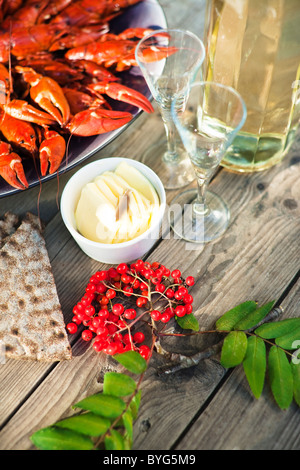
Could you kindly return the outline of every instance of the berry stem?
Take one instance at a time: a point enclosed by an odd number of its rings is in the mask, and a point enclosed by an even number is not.
[[[167,324],[174,315],[181,317],[192,312],[193,297],[188,294],[187,287],[194,284],[194,279],[191,275],[186,283],[181,276],[180,270],[176,269],[172,272],[160,263],[156,262],[151,264],[146,261],[139,260],[129,266],[125,263],[121,263],[115,268],[111,267],[107,270],[98,271],[91,276],[85,290],[85,294],[73,308],[74,316],[71,323],[67,324],[67,329],[70,334],[75,333],[78,325],[82,324],[88,330],[82,332],[82,339],[89,341],[96,337],[92,347],[98,352],[103,351],[110,355],[125,352],[130,349],[138,351],[144,358],[148,358],[150,348],[143,343],[145,336],[143,332],[136,331],[137,322],[145,322],[155,338],[154,343],[158,351],[159,336],[163,335]],[[127,306],[131,296],[136,300],[130,299],[135,304],[134,308]]]

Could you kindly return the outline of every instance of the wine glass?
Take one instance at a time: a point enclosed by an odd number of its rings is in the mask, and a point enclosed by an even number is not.
[[[174,29],[161,29],[144,37],[138,44],[135,51],[136,60],[142,72],[148,86],[157,105],[163,121],[167,138],[150,147],[142,158],[142,162],[148,165],[157,173],[166,189],[175,189],[185,186],[195,179],[195,174],[185,149],[177,135],[176,129],[171,116],[171,102],[175,95],[177,99],[176,105],[178,109],[182,107],[187,96],[190,85],[193,81],[205,57],[205,49],[201,40],[191,32]]]
[[[190,242],[203,243],[211,241],[221,236],[228,226],[230,218],[230,211],[222,198],[212,192],[207,191],[207,187],[224,154],[243,125],[246,119],[246,106],[241,96],[233,88],[212,82],[196,82],[191,87],[189,95],[184,108],[179,107],[175,96],[171,108],[174,121],[192,163],[197,180],[197,188],[185,191],[173,199],[169,219],[171,227],[178,236]]]

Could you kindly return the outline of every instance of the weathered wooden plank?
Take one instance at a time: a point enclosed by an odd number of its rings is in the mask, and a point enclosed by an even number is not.
[[[51,263],[60,250],[69,250],[69,258],[64,262],[64,257],[59,259],[54,272],[60,299],[62,296],[62,303],[66,321],[71,319],[71,310],[73,305],[82,291],[83,287],[91,273],[96,270],[97,263],[90,260],[80,251],[63,224],[56,200],[53,196],[57,190],[57,182],[55,178],[43,185],[40,206],[41,218],[47,225],[45,231],[45,237]],[[47,372],[49,365],[8,361],[0,369],[0,379],[3,385],[1,389],[0,412],[1,422],[5,421],[13,411],[30,391],[41,379]],[[122,149],[123,156],[129,155],[134,158],[139,154],[139,143],[145,145],[145,139],[139,139],[144,132],[139,130],[139,122],[135,121],[127,131],[132,131],[132,139],[129,144],[125,133],[118,138],[122,139],[120,144],[117,139],[111,148],[104,149],[92,157],[89,161],[116,155],[120,155],[120,151],[116,154],[117,149]],[[0,206],[2,214],[10,210],[22,215],[28,210],[37,213],[38,193],[40,188],[33,188],[25,192],[7,198],[1,199]],[[59,177],[59,197],[67,181],[78,169],[87,163],[84,162],[73,170]],[[64,279],[69,278],[65,272],[69,269],[72,273],[72,280],[66,288]],[[157,122],[157,117],[150,121],[154,133]],[[70,293],[67,303],[64,301],[64,289]],[[141,120],[147,125],[147,118],[142,115]],[[131,148],[135,148],[135,153],[132,152]],[[75,269],[80,265],[80,271]],[[57,272],[62,272],[59,277]],[[162,127],[162,135],[164,131]]]
[[[218,393],[184,436],[175,449],[179,450],[188,449],[211,450],[300,450],[300,410],[294,402],[287,411],[281,411],[275,403],[270,391],[269,386],[266,382],[261,398],[257,401],[252,395],[241,367],[235,369]],[[299,317],[300,305],[300,282],[299,280],[292,290],[282,303],[285,313],[282,318]]]
[[[299,153],[296,145],[281,165],[261,174],[248,175],[234,175],[222,170],[211,186],[230,203],[232,217],[230,227],[222,239],[207,246],[203,249],[191,250],[180,240],[174,239],[172,235],[157,246],[149,259],[161,261],[171,268],[180,267],[183,273],[196,275],[197,282],[193,289],[198,318],[205,329],[228,308],[248,298],[254,298],[260,302],[279,297],[299,269]],[[80,340],[74,347],[75,359],[70,363],[52,367],[11,361],[0,369],[1,394],[5,420],[14,414],[1,433],[1,448],[28,449],[31,445],[28,437],[32,431],[70,413],[70,404],[97,390],[107,363],[94,353],[85,350]],[[156,377],[156,367],[163,359],[155,357],[143,384],[143,399],[139,417],[135,427],[135,448],[166,449],[172,446],[201,407],[211,395],[223,376],[224,371],[215,360],[207,361],[189,371],[183,371],[171,377]],[[66,320],[70,319],[72,306],[77,301],[88,278],[100,265],[84,256],[63,226],[54,198],[57,192],[56,179],[44,184],[40,202],[41,216],[47,223],[46,238],[61,301]],[[165,133],[157,109],[153,116],[143,115],[112,143],[88,161],[108,156],[122,156],[140,159],[143,151]],[[185,25],[196,33],[203,28],[203,1],[187,0],[184,5],[174,2],[163,2],[170,26]],[[0,201],[1,214],[10,209],[22,213],[31,210],[36,213],[38,187],[26,192]],[[209,340],[201,338],[197,340],[168,342],[171,349],[190,351],[203,347]],[[84,163],[60,177],[59,196],[68,178]],[[169,203],[176,192],[170,190],[167,194]],[[247,393],[240,398],[242,405],[248,398]],[[282,446],[289,448],[289,443],[282,440]],[[288,417],[292,422],[296,420],[296,414]],[[270,440],[271,444],[276,436],[271,434]],[[234,438],[232,446],[238,445]],[[264,442],[269,445],[267,435]],[[236,387],[233,382],[233,396]]]
[[[29,438],[32,432],[44,426],[51,424],[61,417],[62,410],[64,410],[69,417],[72,413],[71,404],[75,403],[78,399],[87,395],[87,391],[94,393],[101,391],[101,385],[103,378],[103,370],[105,366],[109,370],[109,364],[103,359],[102,364],[99,368],[99,357],[91,352],[86,352],[86,343],[80,341],[74,348],[74,357],[70,368],[70,363],[62,362],[58,364],[41,384],[30,396],[23,407],[21,407],[0,433],[0,448],[7,450],[11,449],[20,450],[26,450],[33,447]],[[16,428],[13,426],[15,421],[19,422],[20,427]],[[85,355],[85,361],[82,360],[82,355]]]
[[[242,185],[238,176],[224,172],[217,177],[214,183],[215,188],[230,188],[226,195],[231,196],[235,214],[234,221],[227,235],[217,243],[206,246],[200,254],[193,251],[182,252],[178,260],[174,259],[174,252],[183,245],[181,240],[163,240],[151,256],[151,258],[160,260],[172,268],[178,265],[179,259],[183,272],[197,275],[197,284],[193,289],[196,305],[200,306],[197,314],[203,327],[211,326],[215,319],[234,304],[253,296],[261,302],[280,295],[297,270],[298,226],[294,217],[284,209],[274,195],[270,198],[256,190],[260,176],[247,177],[248,184]],[[195,410],[203,405],[220,379],[220,369],[216,362],[212,361],[196,368],[195,378],[180,381],[180,387],[175,388],[173,379],[154,380],[154,376],[145,383],[146,404],[142,405],[141,412],[137,426],[144,428],[150,420],[150,431],[139,434],[135,445],[139,448],[169,448],[195,414]],[[86,258],[72,240],[68,240],[64,248],[53,259],[53,268],[66,318],[70,318],[75,292],[80,296],[87,277],[100,265]],[[45,410],[43,400],[38,401],[35,395],[42,396],[49,387],[48,383],[49,377],[57,383],[57,394],[60,395],[60,383],[65,381],[65,364],[55,367],[55,374],[50,374],[43,382],[33,396],[28,399],[3,430],[3,443],[11,442],[11,431],[27,420],[27,433],[31,433],[35,414],[39,424],[49,424],[49,416]],[[275,168],[270,181],[265,174],[264,180],[270,186],[272,181],[284,172],[280,177],[285,183],[281,188],[281,197],[287,198],[294,193],[297,182],[299,167],[291,169],[287,159],[285,168]],[[176,422],[177,435],[171,435],[164,420],[158,422],[155,418],[157,414],[157,396],[161,397],[160,401],[161,407],[168,416],[168,424],[172,421]],[[86,382],[83,370],[89,356],[81,357],[81,378],[76,386],[83,387],[85,394],[92,393]],[[255,230],[249,226],[249,217],[263,198],[265,209],[256,217]],[[179,425],[170,396],[177,403],[183,403],[180,417],[181,427]],[[66,414],[66,401],[62,400],[56,412],[57,416]],[[76,360],[67,366],[69,375],[75,374]],[[187,347],[193,349],[204,346],[204,341],[198,341]],[[189,399],[181,401],[190,386],[193,393],[188,395]],[[238,237],[241,227],[245,232],[243,237]],[[254,238],[259,229],[261,237]],[[286,248],[282,254],[282,243]],[[73,268],[80,265],[80,271]],[[270,220],[269,224],[265,225],[265,220]],[[182,372],[187,377],[191,377],[186,372]],[[99,370],[102,362],[99,358]],[[51,382],[51,391],[55,392]],[[67,275],[72,271],[72,277]]]
[[[61,301],[66,323],[72,319],[72,307],[83,293],[84,286],[92,272],[97,269],[98,264],[85,256],[78,247],[63,224],[60,212],[58,211],[61,193],[69,178],[80,168],[87,163],[84,162],[74,169],[59,176],[59,182],[58,205],[55,197],[57,193],[57,179],[51,180],[42,185],[42,194],[39,201],[40,217],[46,223],[45,234],[45,239],[56,282],[59,297]],[[2,384],[0,392],[0,413],[1,419],[0,426],[4,423],[19,405],[43,378],[49,369],[49,364],[29,363],[18,361],[8,360],[0,369],[0,380]],[[37,208],[39,188],[37,187],[0,200],[0,207],[1,215],[10,210],[22,216],[28,211],[38,214]],[[116,148],[121,148],[124,156],[129,155],[134,158],[131,148],[132,140],[130,145],[125,134],[118,137],[123,140],[119,144],[117,138],[112,148],[104,149],[90,158],[89,162],[98,159],[121,154],[116,152]],[[139,124],[137,119],[128,129],[131,133],[133,142],[141,140],[135,137],[139,130]],[[59,254],[61,250],[65,250],[65,254],[57,259],[55,264],[53,260]],[[153,132],[156,125],[156,118],[152,122]],[[135,151],[139,153],[138,146],[134,145]],[[146,122],[146,117],[142,116],[140,120]],[[72,272],[72,278],[70,278],[70,272]]]
[[[232,199],[229,191],[219,192],[230,199],[233,207],[233,220],[228,232],[219,242],[208,245],[198,256],[195,252],[180,252],[180,241],[173,242],[168,252],[166,244],[161,243],[149,260],[159,259],[167,264],[171,261],[171,268],[178,267],[177,257],[173,253],[178,253],[180,264],[186,274],[195,274],[197,282],[191,291],[199,308],[196,313],[201,326],[205,328],[212,327],[216,319],[228,309],[244,300],[253,299],[260,303],[279,298],[286,285],[291,281],[299,269],[299,210],[292,204],[296,211],[294,217],[283,202],[290,199],[297,200],[299,195],[298,182],[299,167],[289,166],[289,162],[294,161],[292,156],[290,161],[286,160],[284,168],[273,170],[268,174],[242,178],[244,185],[237,180],[238,175],[221,173],[213,184],[218,191],[223,186],[232,190]],[[158,445],[162,448],[170,448],[175,439],[175,432],[170,436],[163,417],[159,421],[152,419],[154,423],[149,433],[137,433],[135,444],[137,448],[154,449]],[[148,417],[157,416],[155,399],[151,399],[151,392],[148,392],[147,401],[143,402],[138,420],[138,429]],[[183,350],[191,352],[203,348],[207,345],[207,336],[199,338],[194,336],[188,344],[184,343]],[[161,405],[168,422],[172,421],[171,414],[177,426],[176,415],[182,411],[172,406],[166,398]],[[198,405],[198,411],[206,398],[200,393],[193,398],[194,410]],[[188,447],[188,437],[182,448],[199,448],[199,444],[196,440]],[[180,339],[176,339],[171,345],[171,350],[178,349]],[[163,396],[158,387],[154,388],[152,394]],[[266,190],[260,195],[262,181]],[[238,198],[245,198],[239,207]],[[172,386],[170,385],[169,393],[173,398]],[[235,416],[233,404],[230,411]],[[219,416],[216,406],[214,416]],[[197,367],[191,374],[197,374]],[[188,414],[188,421],[194,418]],[[217,405],[222,409],[221,400]],[[293,416],[294,407],[289,416]],[[243,401],[243,396],[236,399]],[[203,436],[197,434],[199,440]],[[188,390],[189,384],[184,387]]]
[[[54,267],[54,274],[65,317],[66,322],[70,320],[72,316],[71,312],[74,304],[83,293],[83,288],[93,270],[96,270],[97,263],[90,260],[81,252],[63,224],[59,208],[60,196],[65,185],[71,176],[87,163],[83,162],[71,171],[62,174],[59,178],[59,187],[55,178],[43,184],[40,200],[38,197],[40,188],[36,187],[9,197],[0,199],[0,216],[8,210],[12,211],[22,216],[29,210],[37,215],[39,206],[41,219],[46,223],[45,236],[46,244],[52,265],[53,260],[61,250],[65,250],[69,253],[69,257],[60,257]],[[49,369],[49,364],[30,363],[8,360],[0,369],[0,380],[2,384],[0,392],[0,406],[1,426],[19,405],[42,379]],[[132,140],[128,141],[128,135],[123,134],[111,145],[91,157],[88,162],[112,156],[128,156],[134,159],[139,153],[139,145],[145,145],[145,139],[141,140],[136,134],[140,134],[138,119],[126,130],[131,133]],[[156,118],[149,123],[153,134],[156,124]],[[148,116],[142,116],[138,118],[146,125]],[[69,269],[72,274],[72,279],[66,273]],[[64,283],[67,278],[70,284]],[[131,148],[135,148],[134,154]],[[67,297],[64,291],[68,292]],[[75,269],[80,266],[79,270]]]

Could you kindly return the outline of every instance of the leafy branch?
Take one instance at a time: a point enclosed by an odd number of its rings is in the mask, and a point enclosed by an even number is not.
[[[115,355],[114,358],[130,372],[141,375],[137,382],[127,374],[115,372],[107,372],[104,376],[103,391],[85,398],[72,406],[83,410],[83,412],[60,421],[51,426],[39,430],[30,437],[35,447],[45,450],[91,450],[95,449],[118,450],[128,450],[132,447],[133,429],[133,422],[137,416],[141,398],[140,384],[147,367],[147,361],[138,353],[134,351],[129,351],[124,353]]]
[[[242,364],[250,387],[255,398],[260,398],[264,386],[267,368],[268,368],[270,385],[275,401],[281,409],[287,409],[294,399],[300,407],[300,361],[295,353],[290,352],[298,349],[300,345],[300,318],[295,318],[258,325],[272,309],[274,302],[270,302],[258,308],[250,303],[241,305],[223,315],[216,323],[217,330],[224,330],[229,332],[225,338],[222,349],[220,362],[226,369]],[[271,347],[267,353],[266,344]]]
[[[190,367],[220,352],[220,362],[226,369],[242,365],[251,390],[255,398],[260,398],[264,386],[267,369],[271,388],[275,401],[281,409],[287,409],[294,400],[300,407],[300,359],[298,359],[300,344],[300,318],[287,319],[279,321],[273,321],[281,313],[280,309],[274,309],[274,301],[258,307],[255,301],[248,301],[234,307],[218,319],[214,330],[200,331],[198,321],[192,313],[175,319],[182,329],[188,331],[174,336],[183,336],[194,334],[222,333],[226,336],[214,346],[189,357],[178,354],[172,354],[168,356],[172,362],[170,367],[165,369],[163,373],[170,373],[182,368]],[[75,404],[73,408],[82,410],[79,414],[70,417],[35,432],[31,437],[33,444],[40,449],[53,450],[90,450],[95,449],[118,450],[128,450],[132,447],[133,433],[133,423],[137,416],[141,398],[140,386],[150,358],[146,360],[136,351],[131,350],[113,356],[115,360],[130,372],[141,377],[136,381],[128,375],[117,372],[108,372],[104,375],[103,392],[88,397]],[[158,352],[166,353],[159,345],[157,336],[153,340],[151,351],[156,347]],[[161,332],[160,335],[174,335]]]
[[[184,356],[173,353],[170,358],[171,364],[162,369],[162,373],[173,373],[178,370],[196,365],[202,360],[220,353],[220,364],[227,369],[242,365],[251,390],[255,398],[260,398],[268,371],[269,380],[272,393],[277,404],[282,409],[287,409],[294,400],[300,407],[300,361],[297,357],[300,351],[300,318],[295,318],[278,321],[271,321],[279,316],[282,310],[274,308],[274,300],[258,308],[255,301],[247,301],[231,309],[218,319],[216,323],[216,330],[198,332],[193,334],[222,333],[226,335],[220,342],[204,351],[200,351],[192,356]],[[181,323],[182,328],[187,318],[183,317]]]

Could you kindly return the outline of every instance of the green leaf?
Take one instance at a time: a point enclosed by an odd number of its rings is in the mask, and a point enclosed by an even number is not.
[[[106,436],[105,437],[105,446],[106,450],[123,450],[124,448],[124,441],[122,436],[119,432],[115,430],[111,430],[110,434]]]
[[[115,372],[107,372],[104,376],[103,389],[103,393],[107,395],[117,396],[120,397],[130,395],[135,391],[136,387],[136,382],[130,377],[124,374],[119,373]]]
[[[228,311],[219,318],[216,323],[216,327],[218,330],[229,331],[233,330],[236,323],[253,311],[256,310],[257,306],[256,302],[252,301],[247,301],[240,304]]]
[[[271,339],[279,337],[284,335],[288,333],[293,329],[298,326],[300,326],[300,318],[290,318],[292,319],[287,319],[275,322],[265,323],[267,324],[262,325],[255,330],[255,333],[261,337],[267,339]]]
[[[129,438],[131,437],[127,435],[129,434],[125,434],[123,438],[124,446],[124,450],[131,450],[132,448],[132,442],[133,444],[132,438]]]
[[[269,367],[269,375],[271,387],[272,392],[276,402],[281,409],[287,409],[290,405],[293,399],[293,378],[291,366],[284,351],[276,346],[272,346],[269,353],[268,365]]]
[[[45,428],[41,429],[34,433],[30,438],[34,445],[38,448],[42,450],[91,450],[93,447],[93,443],[88,437],[74,431],[68,429],[64,429],[52,426]]]
[[[221,353],[221,363],[225,368],[229,368],[234,367],[240,364],[243,360],[245,356],[247,348],[247,337],[244,332],[236,331],[231,332],[225,337]]]
[[[247,341],[248,344],[246,354],[243,363],[243,367],[250,387],[254,396],[258,399],[262,392],[264,384],[265,379],[266,365],[266,349],[264,341],[260,338],[254,336],[250,336]]]
[[[131,412],[134,421],[136,419],[138,415],[138,411],[141,399],[141,391],[140,389],[130,402],[129,409]]]
[[[122,421],[127,433],[127,434],[132,441],[133,433],[133,420],[131,412],[128,410],[123,414],[122,419]]]
[[[299,347],[300,335],[300,326],[288,333],[284,335],[277,338],[276,337],[275,343],[282,348],[288,350],[295,349]]]
[[[109,418],[117,418],[124,410],[126,406],[123,400],[117,397],[112,396],[103,394],[97,394],[90,396],[75,404],[74,407],[78,407],[104,417]]]
[[[254,327],[256,325],[269,313],[273,306],[275,302],[276,301],[272,301],[251,312],[244,318],[238,322],[234,325],[234,329],[239,330],[247,330]]]
[[[101,435],[105,433],[109,427],[111,423],[109,419],[105,418],[90,412],[79,415],[73,416],[60,421],[55,424],[55,426],[72,430],[80,433],[86,435],[93,436],[97,436]]]
[[[127,352],[119,354],[115,354],[113,357],[122,365],[128,370],[133,373],[138,374],[140,374],[144,372],[147,368],[147,363],[146,361],[138,352],[134,351],[127,351]]]
[[[292,359],[291,366],[293,377],[293,388],[294,398],[299,407],[300,405],[300,362],[296,363],[297,362],[294,363]]]
[[[199,331],[199,324],[197,320],[193,314],[189,314],[182,317],[175,316],[176,320],[176,321],[181,328],[184,329],[189,329],[195,331]]]

